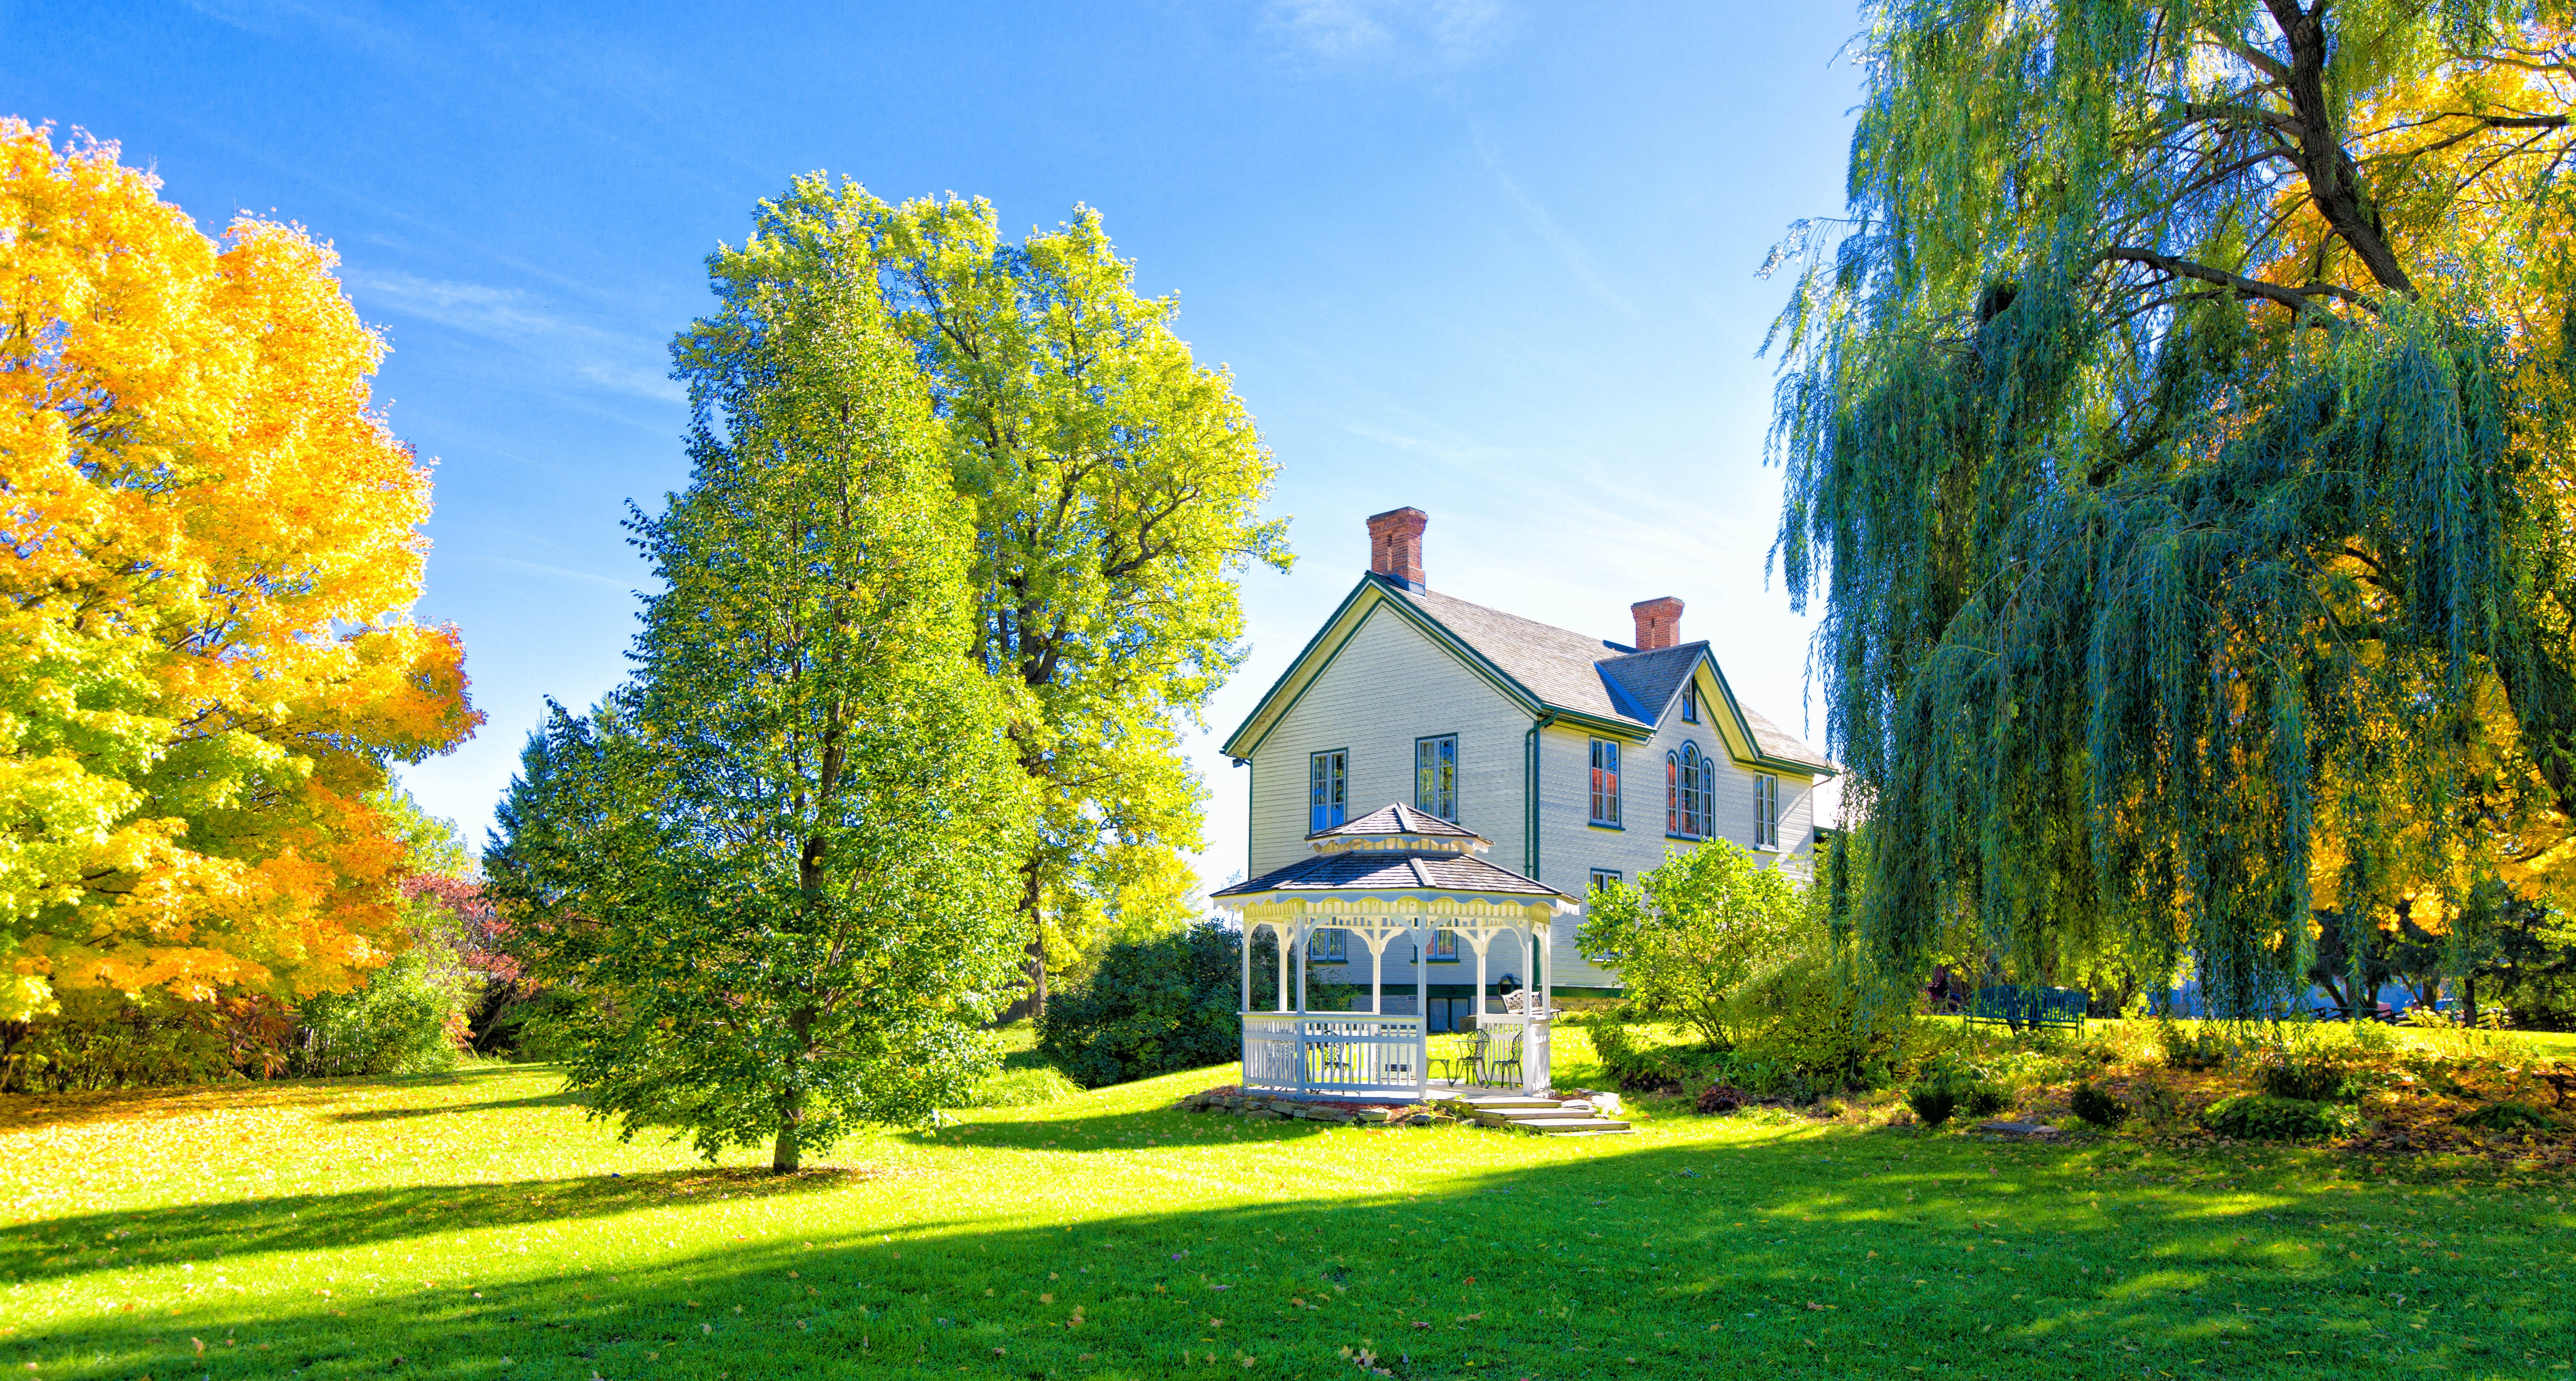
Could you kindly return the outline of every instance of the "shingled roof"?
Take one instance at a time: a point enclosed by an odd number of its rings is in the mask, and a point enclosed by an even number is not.
[[[1705,639],[1649,652],[1516,616],[1433,591],[1389,585],[1391,595],[1409,602],[1547,705],[1653,729],[1710,645]],[[1768,758],[1830,772],[1839,770],[1827,757],[1760,715],[1739,706],[1758,749]]]
[[[1538,881],[1472,856],[1487,843],[1473,831],[1398,802],[1309,839],[1317,855],[1210,894],[1217,899],[1283,892],[1353,892],[1428,891],[1455,894],[1549,898],[1568,904],[1574,899]],[[1373,838],[1387,839],[1394,847],[1353,851],[1334,848],[1336,841]]]
[[[1219,898],[1275,892],[1318,891],[1380,892],[1393,891],[1430,891],[1565,898],[1565,894],[1525,876],[1465,854],[1335,853],[1315,856],[1210,894]]]
[[[1482,837],[1459,825],[1402,803],[1395,803],[1355,820],[1317,832],[1309,837],[1316,839],[1359,836],[1400,835],[1427,836],[1482,844]]]

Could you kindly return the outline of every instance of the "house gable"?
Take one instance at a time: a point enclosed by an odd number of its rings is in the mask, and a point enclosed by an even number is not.
[[[1362,592],[1363,598],[1335,619],[1330,638],[1312,646],[1292,675],[1273,688],[1269,703],[1226,744],[1250,770],[1253,807],[1247,868],[1256,874],[1302,857],[1317,826],[1310,797],[1316,771],[1332,772],[1343,808],[1356,812],[1384,802],[1415,802],[1417,757],[1425,742],[1447,741],[1456,821],[1493,841],[1505,860],[1520,860],[1524,850],[1528,731],[1541,713],[1525,690],[1469,655],[1382,592]],[[1338,766],[1318,766],[1319,753]]]

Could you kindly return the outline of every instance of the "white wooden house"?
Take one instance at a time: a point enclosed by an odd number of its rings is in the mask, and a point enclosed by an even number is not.
[[[1615,993],[1617,974],[1585,961],[1573,946],[1581,899],[1604,877],[1630,878],[1663,862],[1667,850],[1724,838],[1794,869],[1808,868],[1814,842],[1813,789],[1835,772],[1824,756],[1738,700],[1709,640],[1681,640],[1682,601],[1667,597],[1633,604],[1634,638],[1625,643],[1538,623],[1429,588],[1421,555],[1427,515],[1411,507],[1370,517],[1371,567],[1223,748],[1249,774],[1249,881],[1227,891],[1240,898],[1261,894],[1263,879],[1309,861],[1325,833],[1398,802],[1490,841],[1491,862],[1574,902],[1513,946],[1491,948],[1480,1002],[1472,947],[1445,930],[1421,944],[1407,937],[1374,957],[1349,927],[1300,926],[1310,976],[1379,990],[1385,1016],[1412,1016],[1426,1033],[1468,1028],[1478,1012],[1500,1012],[1502,992],[1551,980],[1555,993]]]

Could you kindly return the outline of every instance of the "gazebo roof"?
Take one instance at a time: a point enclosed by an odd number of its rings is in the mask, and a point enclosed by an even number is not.
[[[1360,818],[1313,834],[1309,838],[1411,834],[1437,838],[1472,840],[1483,844],[1482,837],[1455,823],[1399,803],[1395,803]]]
[[[1490,848],[1489,841],[1462,826],[1399,803],[1308,837],[1315,856],[1214,892],[1211,899],[1304,898],[1323,902],[1338,894],[1350,897],[1480,900],[1509,905],[1547,904],[1563,910],[1575,900],[1550,886],[1473,856]]]
[[[1471,893],[1573,900],[1547,885],[1473,857],[1353,852],[1325,854],[1310,858],[1210,894],[1219,898],[1274,893],[1341,891],[1380,894],[1398,891],[1425,891],[1446,894]]]
[[[1359,852],[1456,856],[1489,851],[1490,843],[1472,831],[1441,818],[1397,802],[1358,819],[1308,835],[1308,843],[1320,854]]]

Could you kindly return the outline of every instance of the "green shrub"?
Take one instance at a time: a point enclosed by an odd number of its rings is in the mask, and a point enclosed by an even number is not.
[[[1241,936],[1216,922],[1201,922],[1163,937],[1111,945],[1086,983],[1052,997],[1040,1026],[1038,1048],[1083,1087],[1102,1087],[1172,1071],[1225,1063],[1240,1056],[1241,1022],[1237,1011]]]
[[[208,1082],[244,1075],[263,1078],[284,1068],[292,1022],[283,1004],[266,997],[235,997],[200,1003],[182,1002],[156,990],[137,998],[72,987],[59,994],[59,1011],[28,1023],[0,1023],[0,1092],[92,1091]]]
[[[467,1019],[474,982],[447,950],[421,942],[368,976],[364,986],[342,993],[321,994],[304,1002],[297,1012],[303,1027],[298,1045],[290,1051],[290,1070],[301,1076],[397,1075],[451,1070],[468,1038]]]
[[[2318,1102],[2357,1102],[2366,1090],[2353,1065],[2337,1051],[2312,1047],[2277,1049],[2266,1054],[2257,1068],[2257,1081],[2265,1093],[2283,1099]]]
[[[1689,1025],[1708,1049],[1723,1050],[1745,1043],[1753,1033],[1744,1025],[1751,1012],[1738,1000],[1742,993],[1817,945],[1824,933],[1808,894],[1793,877],[1729,841],[1714,840],[1690,851],[1669,853],[1664,863],[1629,882],[1595,890],[1576,934],[1577,949],[1590,960],[1616,963],[1623,986],[1640,1013]]]
[[[1695,1046],[1656,1043],[1641,1037],[1641,1028],[1630,1024],[1623,1009],[1608,1009],[1579,1019],[1591,1042],[1605,1081],[1625,1092],[1676,1093],[1716,1079],[1731,1078],[1743,1062],[1735,1056]]]
[[[2548,1114],[2527,1104],[2511,1100],[2505,1100],[2480,1107],[2456,1119],[2457,1125],[2495,1132],[2504,1132],[2523,1129],[2552,1130],[2558,1123]]]
[[[2234,1053],[2234,1045],[2205,1022],[2187,1026],[2169,1019],[2159,1024],[2158,1039],[2166,1064],[2171,1068],[2193,1071],[2209,1071],[2223,1067]]]
[[[1736,1030],[1745,1033],[1737,1053],[1745,1061],[1786,1071],[1804,1092],[1885,1087],[1895,1082],[1894,1068],[1916,1026],[1912,986],[1888,983],[1851,955],[1834,955],[1821,942],[1740,990],[1733,1000]]]
[[[2300,1140],[2349,1134],[2359,1128],[2359,1115],[2353,1108],[2330,1102],[2285,1098],[2269,1094],[2247,1094],[2224,1099],[2204,1110],[2199,1119],[2204,1127],[2227,1136],[2249,1141]]]
[[[1955,1055],[1945,1054],[1936,1058],[1907,1092],[1907,1102],[1927,1125],[1939,1126],[1962,1109],[1973,1116],[1989,1116],[2009,1106],[2012,1094],[1997,1084],[1983,1066]]]
[[[2105,1128],[2116,1128],[2128,1118],[2131,1110],[2128,1103],[2104,1087],[2088,1081],[2077,1085],[2070,1095],[2071,1109],[2077,1117],[2090,1124]]]
[[[1908,1105],[1925,1125],[1937,1127],[1946,1123],[1957,1109],[1958,1096],[1945,1084],[1919,1083],[1907,1091],[1906,1097]]]
[[[980,1083],[965,1106],[977,1108],[1007,1108],[1045,1105],[1081,1092],[1081,1088],[1055,1068],[1040,1067],[1020,1069],[1004,1069]]]

